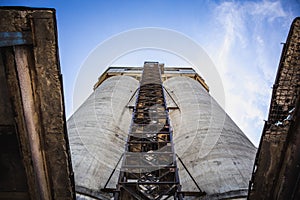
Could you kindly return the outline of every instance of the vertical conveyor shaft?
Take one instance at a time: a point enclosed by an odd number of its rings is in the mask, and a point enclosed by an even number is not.
[[[172,131],[168,114],[161,78],[161,74],[159,64],[155,62],[145,62],[135,106],[132,117],[132,120],[127,141],[119,178],[117,190],[115,194],[115,199],[127,200],[134,199],[147,199],[151,200],[162,199],[182,199],[180,192],[180,185],[172,137]]]

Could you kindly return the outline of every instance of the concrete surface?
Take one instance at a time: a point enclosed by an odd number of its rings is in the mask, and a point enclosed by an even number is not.
[[[164,81],[164,88],[168,91],[167,102],[171,103],[170,116],[174,132],[175,151],[180,157],[202,190],[207,193],[206,199],[215,199],[237,197],[247,195],[247,189],[251,174],[256,149],[248,139],[208,93],[199,83],[191,78],[178,76]],[[134,78],[125,76],[115,76],[105,80],[73,115],[68,120],[68,130],[75,174],[76,190],[83,195],[78,195],[78,199],[92,199],[92,196],[105,199],[110,199],[109,195],[100,191],[104,186],[123,151],[131,119],[130,111],[127,107],[139,84]],[[181,182],[184,191],[197,191],[196,186],[178,161]],[[107,186],[114,189],[118,176],[117,170]],[[91,197],[84,197],[84,193]]]

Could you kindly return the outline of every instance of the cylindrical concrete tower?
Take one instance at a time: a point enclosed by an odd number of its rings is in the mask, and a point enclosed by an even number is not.
[[[253,145],[237,126],[217,103],[208,93],[208,88],[202,78],[190,68],[165,68],[161,64],[162,77],[165,96],[174,137],[173,141],[178,159],[179,176],[183,194],[186,194],[184,199],[229,199],[246,198],[248,186],[251,175],[256,149]],[[67,122],[77,194],[78,199],[109,199],[113,197],[112,193],[118,181],[122,157],[130,126],[132,110],[136,99],[142,68],[111,67],[100,77],[94,91],[74,114],[70,118]],[[199,188],[207,194],[200,197],[194,194],[198,193]]]

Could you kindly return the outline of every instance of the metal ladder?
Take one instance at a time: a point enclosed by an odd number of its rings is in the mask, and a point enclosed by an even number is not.
[[[176,161],[172,136],[172,130],[170,126],[170,122],[163,89],[159,64],[156,62],[145,62],[139,88],[135,106],[133,111],[132,120],[121,167],[117,188],[114,195],[115,200],[148,199],[148,200],[167,199],[183,199],[181,189]]]

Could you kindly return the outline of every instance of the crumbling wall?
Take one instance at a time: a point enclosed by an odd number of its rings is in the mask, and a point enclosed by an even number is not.
[[[62,80],[59,63],[57,40],[56,22],[54,9],[35,9],[20,7],[2,7],[0,10],[0,44],[2,65],[0,67],[4,70],[7,83],[8,93],[3,95],[8,95],[14,119],[14,126],[17,131],[18,143],[22,161],[25,167],[28,190],[31,199],[75,199],[74,183],[70,157],[66,126],[64,103],[63,99]]]
[[[292,24],[286,43],[283,49],[275,83],[273,86],[273,91],[268,119],[265,123],[259,147],[253,172],[253,176],[250,185],[249,199],[298,199],[293,196],[293,190],[299,186],[296,180],[287,180],[286,174],[292,166],[285,168],[293,162],[293,165],[299,165],[299,159],[292,154],[300,151],[299,143],[296,139],[300,133],[296,130],[295,126],[300,123],[299,118],[295,118],[295,113],[296,107],[300,106],[299,100],[300,84],[300,18],[296,18]],[[283,182],[290,182],[288,188],[286,185],[283,187]],[[294,177],[299,176],[299,168],[297,173],[294,172]],[[298,161],[294,162],[296,158]]]

